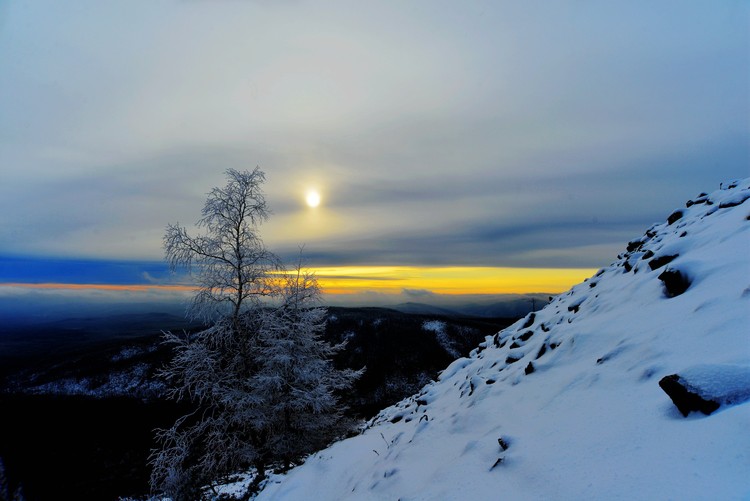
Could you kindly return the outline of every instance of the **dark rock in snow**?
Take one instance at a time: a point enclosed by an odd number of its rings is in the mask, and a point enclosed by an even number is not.
[[[546,352],[546,344],[542,344],[542,345],[536,357],[536,359],[538,359],[542,357]]]
[[[665,295],[670,298],[678,296],[684,293],[690,287],[690,279],[683,273],[680,270],[668,268],[658,276],[658,279],[662,281],[664,286]]]
[[[733,199],[725,201],[719,204],[719,208],[723,209],[737,206],[743,204],[746,200],[750,199],[750,194],[743,194],[742,196],[733,198]]]
[[[533,313],[530,313],[525,323],[521,326],[519,330],[524,329],[529,327],[534,324],[536,314],[532,312]]]
[[[529,362],[524,371],[527,376],[535,371],[535,369],[532,362]]]
[[[665,255],[657,257],[649,261],[649,266],[651,270],[655,270],[669,263],[680,255],[676,254],[674,255]]]
[[[683,217],[683,211],[679,210],[678,210],[669,215],[667,221],[669,225],[670,225],[674,223]]]
[[[638,250],[642,247],[644,243],[643,239],[638,239],[636,240],[630,241],[627,246],[627,251],[630,252],[634,252]]]
[[[526,341],[532,337],[534,333],[533,331],[528,331],[518,337],[517,339],[518,339],[521,341]]]
[[[498,437],[498,443],[502,451],[506,451],[509,447],[509,443],[504,437],[500,437],[499,439]]]
[[[685,370],[678,374],[667,375],[658,382],[660,386],[672,400],[682,414],[686,416],[692,411],[699,411],[705,414],[709,415],[723,405],[735,405],[744,403],[750,400],[750,367],[745,366],[717,364],[713,365],[699,365]]]
[[[702,204],[707,202],[707,199],[705,194],[703,194],[694,200],[690,200],[686,203],[686,207],[690,207],[693,205],[698,204]]]
[[[677,374],[672,374],[663,378],[659,381],[659,385],[671,399],[681,413],[686,416],[692,411],[699,411],[707,415],[709,415],[720,407],[719,403],[712,400],[705,399],[698,394],[689,390]]]

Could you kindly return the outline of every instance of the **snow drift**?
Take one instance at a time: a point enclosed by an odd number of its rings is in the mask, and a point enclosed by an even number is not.
[[[457,360],[421,392],[381,412],[361,435],[333,444],[284,476],[273,477],[257,498],[263,500],[327,500],[553,499],[747,499],[750,495],[750,416],[748,371],[750,360],[750,179],[731,183],[710,195],[702,194],[631,242],[614,263],[552,301],[548,306],[484,341],[469,357]],[[717,409],[709,415],[689,411],[685,418],[658,384],[665,376],[682,374],[696,391],[718,395]]]

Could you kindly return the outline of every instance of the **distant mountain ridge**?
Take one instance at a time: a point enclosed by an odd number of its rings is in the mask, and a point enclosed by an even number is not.
[[[408,302],[385,306],[392,309],[406,313],[419,314],[432,314],[459,317],[464,316],[469,317],[492,318],[517,318],[542,308],[548,301],[550,296],[546,294],[527,294],[523,295],[507,295],[503,298],[484,301],[474,301],[463,303],[453,303],[447,305],[419,302]]]
[[[750,381],[735,378],[750,372],[750,179],[721,184],[721,189],[695,198],[632,241],[610,266],[555,298],[550,304],[487,339],[468,357],[455,361],[418,393],[381,412],[361,435],[333,444],[287,474],[272,477],[257,500],[302,500],[314,493],[318,500],[443,499],[748,499],[750,495],[750,433]],[[677,408],[658,383],[670,377],[689,379],[694,393],[720,395],[710,416]]]

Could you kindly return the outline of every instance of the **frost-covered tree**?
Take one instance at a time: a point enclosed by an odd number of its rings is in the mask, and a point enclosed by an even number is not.
[[[201,498],[200,488],[251,466],[257,470],[255,486],[263,479],[268,466],[284,466],[325,444],[343,430],[344,424],[335,392],[350,386],[358,372],[335,370],[329,359],[338,349],[319,338],[325,326],[325,309],[318,307],[320,291],[314,277],[297,268],[292,274],[284,274],[277,258],[265,248],[257,233],[258,226],[269,214],[262,191],[263,173],[257,168],[251,172],[227,171],[228,183],[224,189],[215,188],[209,194],[198,226],[208,230],[204,236],[192,237],[180,225],[169,225],[164,239],[166,256],[172,268],[187,267],[195,275],[198,289],[189,309],[192,316],[210,321],[210,327],[189,337],[166,333],[164,341],[173,345],[175,356],[162,373],[170,385],[169,397],[193,405],[194,410],[178,419],[170,429],[157,430],[158,449],[152,453],[152,487],[176,500]]]
[[[299,264],[292,272],[285,275],[280,297],[280,304],[263,312],[260,333],[259,367],[252,382],[259,400],[263,402],[263,414],[269,419],[262,429],[264,444],[274,458],[281,461],[282,468],[287,468],[299,455],[319,449],[346,430],[347,426],[336,392],[348,388],[361,375],[361,371],[338,370],[333,366],[330,358],[343,348],[343,344],[333,346],[323,340],[327,310],[320,306],[320,288],[314,275],[304,271]]]

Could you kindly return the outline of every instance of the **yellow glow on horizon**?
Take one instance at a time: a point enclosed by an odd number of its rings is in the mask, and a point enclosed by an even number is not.
[[[429,291],[436,294],[456,295],[461,294],[492,294],[559,293],[593,275],[597,269],[466,267],[360,266],[344,266],[340,267],[322,267],[309,269],[316,276],[324,294],[354,294],[366,292],[374,292],[382,294],[400,294],[405,289]],[[177,285],[137,284],[128,285],[118,284],[15,283],[0,283],[0,287],[11,287],[27,289],[90,290],[142,292],[146,291],[195,291],[195,286],[181,284]]]
[[[352,294],[365,291],[379,292],[385,294],[397,294],[406,289],[417,289],[428,290],[437,294],[485,294],[559,293],[593,275],[598,270],[589,269],[467,267],[350,266],[352,267],[324,267],[312,269],[324,293],[335,294]]]

